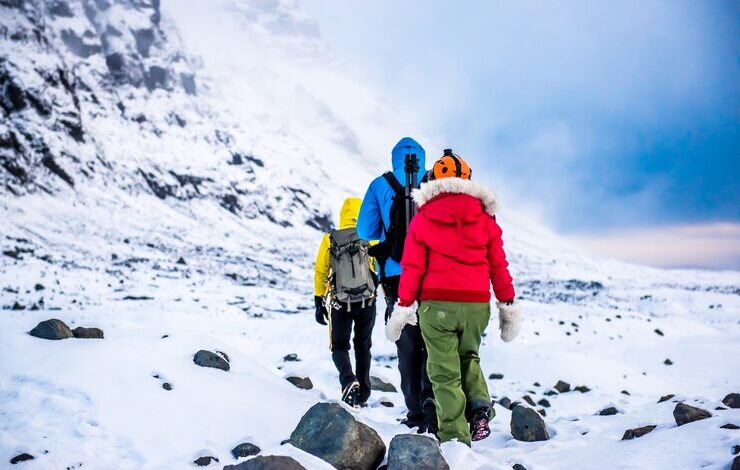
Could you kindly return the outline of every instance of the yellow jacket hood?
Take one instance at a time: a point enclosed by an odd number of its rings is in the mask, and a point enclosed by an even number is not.
[[[360,207],[362,202],[361,198],[346,198],[340,211],[339,229],[356,227]]]

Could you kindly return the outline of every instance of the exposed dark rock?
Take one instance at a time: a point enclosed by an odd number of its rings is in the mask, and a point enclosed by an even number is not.
[[[661,330],[656,328],[654,331],[657,335],[662,336],[664,336],[664,334]]]
[[[624,395],[631,396],[631,394],[626,390],[622,390],[620,393]]]
[[[673,414],[675,420],[678,426],[686,424],[711,417],[711,413],[705,410],[682,403],[678,403],[674,409]]]
[[[245,443],[242,443],[234,447],[231,451],[232,456],[236,459],[248,457],[259,454],[262,450],[257,446],[249,442]]]
[[[543,408],[539,409],[537,409],[537,411],[541,416],[546,417],[547,414],[545,409]]]
[[[21,304],[17,301],[15,301],[11,308],[11,310],[16,311],[21,311],[26,309],[26,306]]]
[[[88,328],[84,327],[76,327],[72,332],[75,338],[90,339],[104,339],[104,333],[101,329],[93,327]]]
[[[180,76],[180,81],[183,88],[186,93],[190,95],[196,95],[196,87],[195,78],[193,74],[189,74],[181,73]]]
[[[497,401],[498,404],[503,407],[509,409],[512,403],[512,401],[507,397],[503,397]]]
[[[371,428],[364,424],[357,421],[350,413],[337,403],[317,403],[309,409],[301,419],[298,425],[291,435],[290,440],[292,445],[321,459],[340,469],[374,470],[382,462],[386,449],[381,437]]]
[[[738,456],[733,459],[733,462],[731,467],[731,470],[740,470],[740,456]]]
[[[313,389],[313,383],[309,377],[302,377],[292,376],[285,379],[298,388],[305,390],[309,390]]]
[[[516,463],[518,464],[514,464],[512,467],[513,470],[528,470],[523,465]]]
[[[672,359],[666,358],[664,362],[665,365],[673,365],[673,361],[671,360]]]
[[[283,359],[284,362],[300,362],[300,359],[297,354],[293,353],[291,353],[284,356]]]
[[[738,454],[740,453],[740,445],[735,445],[732,451],[733,455]]]
[[[139,29],[131,31],[134,37],[135,41],[136,48],[140,55],[144,57],[148,57],[150,50],[155,38],[154,34],[154,30],[151,28],[147,28],[143,29]]]
[[[100,45],[96,43],[91,43],[85,38],[79,36],[72,30],[66,29],[61,31],[61,39],[72,53],[82,58],[87,58],[102,51],[102,49]]]
[[[69,327],[62,321],[57,319],[50,319],[39,323],[35,328],[30,331],[30,335],[43,339],[54,340],[59,340],[73,337],[73,333]]]
[[[167,382],[166,382],[162,384],[162,388],[167,391],[171,391],[173,388],[171,384]]]
[[[207,466],[211,464],[213,462],[219,462],[219,459],[215,457],[211,456],[203,456],[198,458],[193,462],[193,463],[198,466]]]
[[[546,426],[541,416],[533,409],[521,405],[513,407],[511,420],[510,424],[512,436],[519,441],[524,441],[528,442],[549,440],[549,435]]]
[[[388,401],[379,401],[380,405],[386,407],[394,407],[394,405],[392,402]]]
[[[543,398],[538,401],[537,404],[546,408],[550,407],[551,406],[550,402],[546,399]]]
[[[536,406],[536,404],[532,398],[528,395],[524,395],[522,398],[526,403],[532,406]]]
[[[737,409],[735,408],[740,408],[740,393],[731,393],[722,399],[723,404],[730,408]]]
[[[44,285],[37,283],[36,285],[35,283],[34,290],[36,291],[40,291],[45,289]]]
[[[182,256],[177,260],[176,264],[183,265],[187,265],[187,264],[184,258]]]
[[[504,375],[499,373],[491,373],[488,378],[490,379],[488,380],[500,380],[504,378]]]
[[[725,429],[734,430],[740,429],[740,426],[730,423],[728,423],[723,425],[719,428]]]
[[[643,427],[635,428],[626,430],[623,436],[622,440],[629,440],[641,437],[648,433],[652,431],[656,428],[656,425],[649,425]]]
[[[601,416],[610,416],[615,415],[619,413],[618,409],[614,407],[608,407],[603,409],[597,413]]]
[[[220,206],[232,213],[236,214],[241,207],[238,200],[238,196],[231,194],[226,194],[220,197]]]
[[[394,392],[398,392],[396,388],[393,384],[386,382],[379,378],[371,375],[371,390],[393,393]]]
[[[419,469],[432,470],[449,470],[449,466],[442,455],[440,449],[438,442],[433,438],[416,434],[401,434],[394,437],[389,445],[388,458],[388,470],[415,470]]]
[[[47,154],[47,155],[42,158],[41,162],[47,169],[67,183],[69,186],[74,187],[74,181],[70,175],[62,168],[58,164],[54,159],[54,158]]]
[[[573,391],[577,391],[581,393],[587,393],[591,391],[592,390],[588,387],[584,385],[579,385],[581,386],[576,386]]]
[[[148,68],[144,78],[144,82],[148,90],[152,91],[159,88],[164,89],[168,88],[170,79],[169,72],[166,68],[154,65]]]
[[[55,16],[62,17],[73,17],[73,14],[69,6],[65,1],[61,0],[55,0],[49,4],[48,9],[49,13]]]
[[[666,394],[668,395],[661,396],[661,397],[658,402],[659,403],[661,403],[669,400],[675,396],[674,394]]]
[[[258,456],[244,462],[234,465],[226,465],[223,470],[305,470],[307,469],[291,457],[285,456]]]
[[[217,368],[226,371],[230,371],[230,365],[225,355],[205,350],[200,350],[194,355],[193,362],[202,367]]]
[[[33,460],[34,458],[33,456],[27,453],[22,453],[10,459],[10,464],[14,465],[25,461]]]
[[[561,380],[559,380],[553,388],[558,392],[561,393],[565,393],[569,391],[570,391],[570,384]]]
[[[327,214],[315,214],[306,220],[306,225],[323,232],[328,232],[332,230],[334,226],[332,218]]]
[[[554,396],[559,394],[556,391],[552,390],[548,390],[543,394],[546,396]]]

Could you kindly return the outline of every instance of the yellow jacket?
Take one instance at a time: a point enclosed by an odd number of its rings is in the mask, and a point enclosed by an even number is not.
[[[331,263],[330,250],[330,237],[327,232],[322,239],[317,255],[315,263],[315,276],[314,280],[315,284],[315,296],[325,297],[329,290],[329,279]],[[358,198],[347,198],[344,202],[340,211],[339,229],[342,229],[356,226],[359,210],[362,200]],[[371,258],[371,268],[374,272],[375,262]]]

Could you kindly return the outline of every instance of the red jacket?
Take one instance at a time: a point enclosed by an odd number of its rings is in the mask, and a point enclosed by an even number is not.
[[[498,205],[496,196],[484,187],[474,182],[457,178],[445,178],[424,183],[413,195],[420,210],[411,222],[405,243],[399,291],[399,305],[408,306],[416,300],[427,300],[469,302],[489,302],[491,283],[497,299],[502,302],[513,301],[515,294],[503,247],[502,232],[494,217]]]

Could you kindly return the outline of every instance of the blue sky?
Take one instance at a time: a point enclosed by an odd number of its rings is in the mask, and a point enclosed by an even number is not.
[[[304,10],[317,18],[322,34],[342,61],[389,96],[397,105],[417,110],[430,134],[476,164],[479,173],[504,187],[520,204],[536,208],[541,218],[558,231],[576,237],[596,237],[643,230],[679,233],[674,227],[740,224],[740,3],[729,1],[530,2],[470,1],[354,1],[304,0]],[[739,238],[728,244],[730,251],[713,262],[699,263],[673,259],[652,264],[740,268]]]

